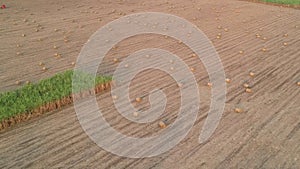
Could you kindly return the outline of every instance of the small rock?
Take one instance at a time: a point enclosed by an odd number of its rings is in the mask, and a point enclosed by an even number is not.
[[[246,83],[243,85],[245,88],[249,88],[250,86],[250,85]]]
[[[138,117],[139,115],[139,113],[138,112],[134,112],[133,115],[134,117]]]
[[[246,91],[246,93],[252,93],[252,89],[248,88],[244,91]]]
[[[237,113],[242,113],[244,111],[240,108],[236,108],[233,110]]]
[[[136,101],[136,102],[140,103],[142,100],[143,99],[139,97],[135,99]]]
[[[167,127],[165,123],[162,121],[161,120],[158,124],[161,129],[163,129]]]
[[[112,60],[116,63],[120,62],[119,61],[119,59],[115,58]]]

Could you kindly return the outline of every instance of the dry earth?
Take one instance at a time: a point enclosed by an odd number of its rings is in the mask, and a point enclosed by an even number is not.
[[[61,110],[49,113],[39,118],[20,124],[0,133],[0,168],[166,168],[300,168],[300,87],[295,84],[300,78],[300,10],[233,0],[219,1],[215,0],[191,1],[170,0],[166,1],[147,1],[143,3],[139,1],[99,1],[94,0],[84,1],[75,0],[55,1],[29,0],[25,1],[19,0],[13,1],[3,0],[8,8],[0,11],[0,91],[6,91],[18,88],[14,81],[30,81],[35,82],[61,71],[72,68],[82,46],[95,31],[107,23],[124,15],[139,12],[152,11],[169,13],[185,18],[195,24],[210,38],[221,58],[226,75],[233,80],[228,86],[226,108],[219,126],[208,143],[198,144],[199,132],[206,118],[210,102],[210,90],[206,85],[209,80],[201,61],[191,56],[193,51],[173,39],[154,35],[144,35],[126,39],[110,52],[99,69],[99,73],[111,74],[117,65],[112,62],[114,58],[122,59],[129,54],[140,49],[151,47],[159,47],[170,51],[178,55],[191,67],[195,69],[195,76],[199,84],[201,103],[201,108],[195,125],[186,138],[170,151],[154,158],[134,159],[119,157],[103,150],[90,140],[80,126],[72,105]],[[160,71],[151,70],[140,73],[131,84],[131,98],[146,96],[141,104],[135,106],[140,109],[149,108],[147,94],[153,87],[159,87],[164,90],[168,98],[167,108],[161,119],[171,124],[176,117],[180,100],[178,95],[179,89],[172,78]],[[107,121],[115,128],[126,134],[138,137],[153,135],[160,130],[156,122],[143,125],[134,124],[121,117],[114,107],[109,91],[98,96],[99,104]],[[249,83],[254,93],[245,93],[243,83]],[[241,115],[233,112],[234,107],[241,107],[244,111]],[[43,61],[49,69],[45,73],[38,64]],[[250,70],[256,73],[254,79],[249,76]],[[216,38],[221,32],[221,39]],[[62,56],[57,58],[56,53]]]

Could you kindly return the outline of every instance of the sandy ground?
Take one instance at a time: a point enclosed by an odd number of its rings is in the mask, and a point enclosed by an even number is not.
[[[103,150],[90,140],[80,126],[72,105],[61,110],[49,113],[39,118],[26,122],[0,133],[0,168],[186,168],[300,168],[300,88],[295,83],[300,80],[300,10],[232,0],[222,1],[213,0],[195,1],[180,1],[176,0],[143,2],[137,1],[86,1],[72,0],[47,2],[42,0],[12,1],[4,1],[8,8],[0,11],[0,91],[6,91],[21,87],[14,84],[16,80],[35,82],[61,71],[72,68],[82,46],[94,32],[107,23],[124,15],[139,12],[152,11],[170,13],[184,18],[195,24],[208,36],[215,46],[222,60],[226,75],[233,80],[228,86],[227,100],[224,114],[219,126],[209,142],[198,145],[198,136],[207,114],[210,102],[210,90],[206,85],[209,77],[200,61],[191,56],[191,50],[171,38],[151,35],[143,35],[127,39],[121,42],[116,49],[110,51],[103,64],[99,69],[99,73],[111,74],[116,66],[113,62],[114,58],[124,59],[127,55],[137,50],[150,47],[159,47],[170,51],[178,55],[191,67],[195,68],[195,76],[199,84],[201,103],[201,108],[195,125],[186,138],[170,151],[154,158],[134,159],[119,157]],[[146,94],[157,85],[164,90],[168,98],[167,108],[162,119],[171,123],[176,117],[179,102],[178,89],[171,78],[162,72],[150,70],[138,75],[132,83],[131,98]],[[106,92],[98,97],[99,104],[107,121],[115,128],[126,134],[140,137],[152,135],[159,130],[156,122],[144,125],[133,124],[118,115],[114,107],[110,93]],[[245,93],[242,85],[245,81],[251,85],[253,93]],[[236,107],[242,107],[245,113],[237,114],[232,111]],[[44,72],[38,64],[44,62],[49,70]],[[138,108],[143,109],[149,106],[146,99]],[[255,72],[255,78],[249,78],[249,71]],[[218,33],[222,34],[221,39],[217,39]],[[62,57],[54,57],[57,52]],[[262,36],[257,39],[256,34]],[[243,55],[238,53],[244,51]],[[267,51],[263,52],[264,47]]]

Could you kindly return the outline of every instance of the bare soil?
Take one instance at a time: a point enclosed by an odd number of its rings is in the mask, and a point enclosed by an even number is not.
[[[14,126],[0,133],[0,168],[157,168],[300,168],[300,88],[296,84],[300,79],[300,10],[235,0],[219,1],[215,0],[191,1],[170,0],[166,1],[104,1],[94,0],[82,1],[76,0],[54,1],[30,0],[24,1],[20,0],[12,1],[5,0],[1,3],[6,4],[7,9],[0,9],[0,91],[7,91],[20,87],[14,83],[18,80],[24,82],[29,81],[34,82],[73,67],[71,63],[75,62],[82,46],[94,32],[107,23],[124,15],[139,12],[152,11],[170,13],[187,19],[199,27],[214,44],[224,65],[226,76],[233,80],[228,86],[227,101],[222,120],[210,141],[204,144],[198,144],[198,137],[208,112],[210,101],[210,88],[205,85],[210,81],[204,67],[196,57],[192,57],[192,51],[186,46],[172,39],[156,35],[142,35],[124,40],[109,53],[99,69],[99,73],[112,74],[117,65],[113,62],[113,58],[123,59],[132,52],[149,47],[160,47],[178,55],[191,67],[195,69],[194,73],[199,85],[201,106],[196,124],[184,140],[170,151],[154,158],[134,159],[119,157],[101,149],[85,134],[78,121],[72,105]],[[110,91],[98,96],[98,101],[104,116],[113,127],[123,133],[138,137],[153,135],[161,130],[156,123],[165,119],[169,126],[176,117],[180,100],[178,95],[179,89],[172,78],[162,72],[155,70],[141,72],[132,82],[130,96],[133,99],[140,96],[146,96],[141,104],[135,105],[139,109],[149,109],[147,94],[155,87],[161,88],[169,99],[163,116],[155,122],[143,125],[137,125],[121,117],[114,107]],[[251,86],[253,93],[246,93],[243,87],[244,82]],[[49,69],[45,72],[38,64],[43,61]],[[245,111],[238,114],[232,110],[238,106]],[[255,73],[254,79],[249,76],[250,70]],[[222,33],[221,38],[217,39],[218,33]],[[245,51],[241,55],[238,51]],[[56,53],[62,56],[57,58]]]

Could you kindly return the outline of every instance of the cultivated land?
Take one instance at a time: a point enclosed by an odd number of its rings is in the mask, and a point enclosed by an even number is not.
[[[9,91],[20,87],[15,81],[24,82],[28,81],[35,82],[72,68],[82,46],[95,31],[107,23],[126,14],[149,11],[170,13],[187,19],[196,25],[211,39],[217,50],[223,63],[226,75],[232,81],[228,85],[227,101],[222,120],[210,141],[204,144],[198,144],[198,137],[208,112],[210,101],[210,89],[206,85],[209,81],[204,67],[198,59],[192,56],[192,50],[172,39],[156,35],[143,35],[124,40],[108,54],[98,71],[102,75],[111,75],[116,67],[115,58],[121,60],[129,54],[140,49],[158,47],[173,52],[182,58],[190,67],[195,69],[194,73],[199,85],[201,101],[201,108],[195,125],[186,138],[172,150],[157,157],[142,159],[131,159],[119,157],[105,151],[91,141],[80,126],[72,105],[12,127],[0,133],[0,168],[57,168],[61,167],[90,168],[225,168],[300,168],[300,87],[296,84],[300,79],[300,10],[234,0],[222,1],[213,0],[193,1],[147,1],[143,4],[139,1],[89,1],[69,0],[57,2],[37,0],[3,1],[9,8],[0,11],[0,92]],[[147,93],[157,87],[163,89],[168,99],[167,107],[163,116],[155,122],[143,125],[131,123],[119,115],[114,107],[110,92],[101,93],[97,98],[105,118],[114,128],[128,135],[140,137],[153,135],[161,130],[156,124],[161,120],[167,120],[167,124],[172,123],[176,117],[180,101],[178,87],[173,79],[164,73],[156,70],[149,70],[139,74],[132,82],[130,96],[133,100],[138,97],[146,97],[140,104],[134,104],[139,110],[149,108]],[[250,85],[253,93],[246,93],[243,86],[244,82]],[[237,107],[242,108],[244,113],[236,113],[232,110]],[[48,70],[44,71],[39,63],[44,62]],[[251,71],[255,73],[254,77],[248,76]]]
[[[268,2],[277,3],[284,4],[299,5],[300,5],[300,1],[298,0],[265,0],[263,1]]]

